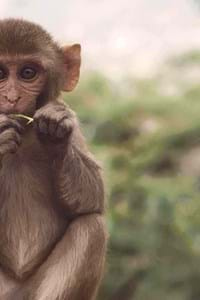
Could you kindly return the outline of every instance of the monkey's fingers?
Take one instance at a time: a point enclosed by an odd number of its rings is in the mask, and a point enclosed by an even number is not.
[[[36,130],[40,133],[48,135],[51,137],[59,138],[63,138],[64,136],[69,135],[72,131],[73,126],[73,122],[69,119],[64,116],[61,117],[63,118],[48,118],[50,119],[44,118],[40,118],[34,122],[34,126]]]
[[[21,137],[19,133],[12,128],[9,128],[1,133],[0,136],[0,170],[2,167],[2,161],[5,154],[10,153],[15,153],[21,143]]]
[[[63,114],[62,115],[62,116],[58,122],[57,119],[50,119],[48,125],[48,134],[52,137],[54,137],[58,139],[61,139],[68,135],[70,135],[73,129],[73,125],[74,125],[72,120],[67,117]]]
[[[35,122],[37,122],[41,119],[46,120],[50,120],[57,123],[61,121],[63,118],[68,117],[69,117],[69,114],[64,105],[57,105],[53,106],[50,104],[49,104],[44,107],[36,111],[36,112],[33,118]]]
[[[0,135],[0,147],[1,149],[2,145],[9,143],[12,141],[14,142],[18,145],[22,144],[21,143],[21,137],[19,133],[13,128],[11,128],[4,130]]]
[[[18,148],[18,143],[17,145],[16,141],[9,141],[9,142],[4,144],[0,146],[0,156],[2,157],[6,154],[10,153],[14,153],[16,152]]]
[[[40,133],[44,134],[48,134],[48,120],[42,119],[43,118],[34,120],[34,124],[33,125],[37,132]]]
[[[56,137],[59,138],[69,137],[71,134],[73,130],[74,126],[74,120],[67,118],[64,119],[58,124],[56,132]]]
[[[17,120],[11,118],[5,115],[1,114],[0,115],[0,133],[6,129],[7,129],[11,127],[15,128],[20,134],[23,133],[24,129]]]

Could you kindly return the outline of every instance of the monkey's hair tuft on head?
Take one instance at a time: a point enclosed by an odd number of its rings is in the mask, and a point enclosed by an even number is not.
[[[29,54],[34,52],[38,52],[42,50],[44,46],[54,48],[54,50],[59,50],[59,46],[54,42],[50,34],[39,25],[22,19],[14,19],[10,18],[8,19],[0,20],[0,52],[7,52],[10,54],[15,54],[18,52],[21,54]]]

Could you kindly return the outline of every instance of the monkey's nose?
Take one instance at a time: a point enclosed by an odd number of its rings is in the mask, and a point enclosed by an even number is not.
[[[6,97],[8,102],[11,104],[16,104],[21,98],[21,96],[16,96],[18,97],[9,97],[11,98]]]

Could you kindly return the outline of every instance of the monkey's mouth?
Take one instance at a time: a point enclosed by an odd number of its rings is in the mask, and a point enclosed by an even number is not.
[[[0,106],[0,111],[3,113],[8,114],[13,113],[17,113],[18,112],[18,108],[17,110],[16,105],[11,105],[9,104],[5,105],[4,103],[4,106]]]
[[[21,110],[16,107],[16,105],[14,106],[7,106],[1,107],[0,105],[0,112],[6,114],[14,114],[21,113],[25,112]]]
[[[1,113],[10,114],[27,114],[31,109],[31,111],[34,110],[34,107],[29,107],[28,102],[26,106],[24,103],[22,103],[18,102],[13,104],[9,103],[1,103],[0,101],[0,111]]]

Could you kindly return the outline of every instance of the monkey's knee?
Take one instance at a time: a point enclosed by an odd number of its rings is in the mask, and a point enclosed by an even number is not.
[[[97,239],[96,249],[98,247],[98,243],[102,247],[103,251],[106,251],[107,242],[108,238],[108,233],[105,218],[103,215],[99,215],[97,214],[92,217],[94,218],[93,220],[94,224],[93,224],[95,231],[96,234],[95,239]]]
[[[77,293],[74,299],[91,300],[96,299],[96,295],[103,276],[105,263],[106,252],[108,236],[107,229],[104,216],[96,214],[91,214],[80,217],[78,223],[74,224],[77,230],[77,239],[79,237],[79,243],[77,242],[78,247],[77,251],[80,251],[79,256],[82,256],[83,258],[82,272],[77,279],[79,281],[80,287],[75,293]]]
[[[107,228],[104,216],[99,214],[92,214],[83,216],[80,225],[83,229],[82,236],[82,240],[83,248],[85,248],[85,258],[87,266],[87,271],[88,277],[92,278],[97,281],[99,281],[101,277],[104,267],[106,253],[108,236]],[[81,246],[81,243],[78,245]]]
[[[107,229],[104,215],[98,214],[90,214],[86,215],[80,216],[71,223],[69,229],[70,234],[73,239],[76,255],[82,256],[84,252],[84,260],[87,265],[87,272],[96,272],[104,263],[106,253],[106,249],[108,237]]]
[[[85,238],[85,242],[92,243],[93,245],[92,249],[97,248],[98,251],[98,247],[101,246],[100,248],[105,248],[107,243],[108,235],[107,228],[104,215],[99,214],[91,214],[87,215],[84,215],[80,217],[79,217],[73,222],[72,223],[75,230],[76,231],[77,229],[77,235],[80,237],[81,230],[83,234],[82,237]]]

